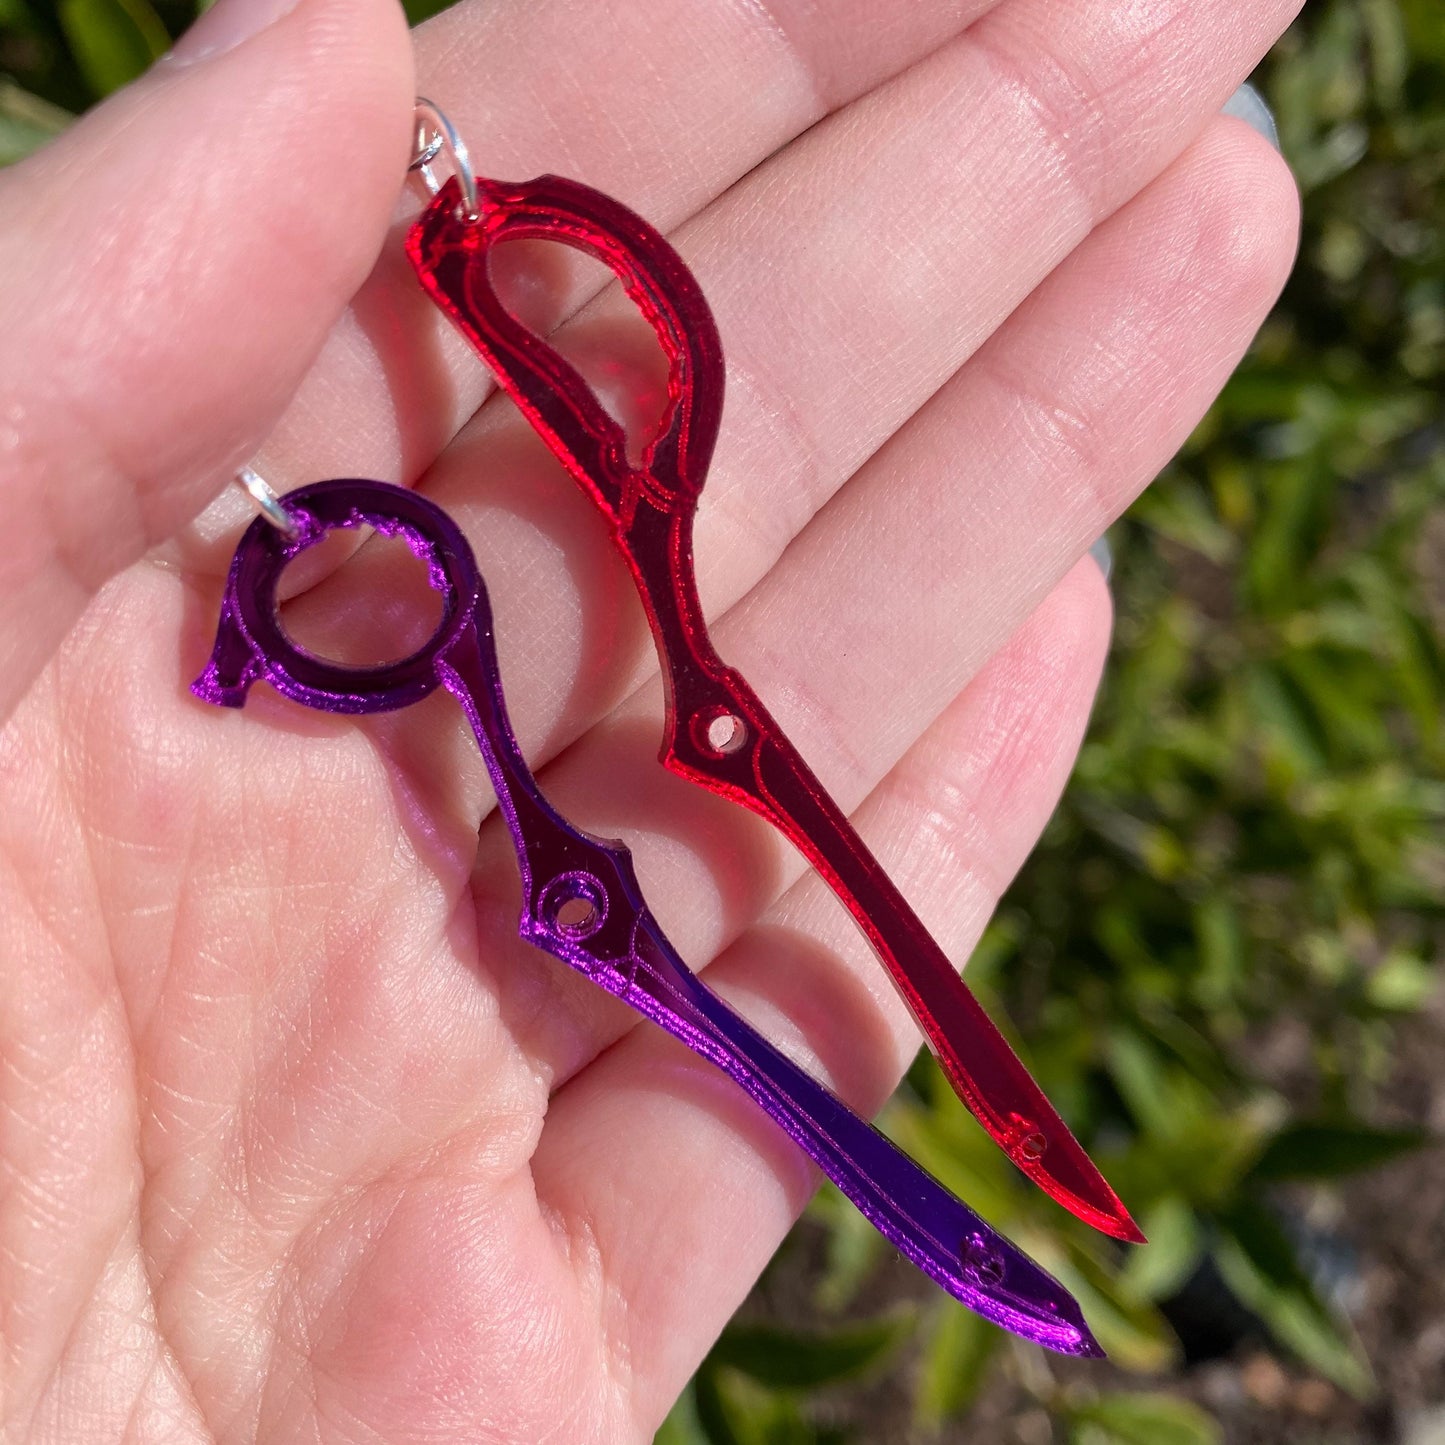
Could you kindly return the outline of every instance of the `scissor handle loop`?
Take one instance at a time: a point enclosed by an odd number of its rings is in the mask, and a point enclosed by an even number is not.
[[[194,690],[207,700],[239,707],[250,684],[262,677],[295,702],[327,711],[358,714],[398,710],[430,694],[442,681],[437,666],[475,619],[490,628],[490,610],[482,578],[463,534],[446,514],[416,493],[381,482],[337,478],[287,492],[284,504],[297,529],[291,538],[258,516],[237,545],[223,600],[221,624],[212,658]],[[428,641],[402,659],[357,668],[307,652],[288,635],[280,619],[278,589],[282,573],[297,556],[335,529],[365,526],[403,540],[427,566],[430,584],[443,597],[442,617]]]
[[[480,179],[480,218],[469,225],[458,218],[455,186],[445,186],[410,232],[407,247],[426,288],[483,355],[515,402],[616,524],[626,527],[638,500],[646,497],[665,512],[681,502],[691,511],[705,478],[721,420],[724,366],[718,331],[697,282],[666,238],[630,210],[596,190],[567,179],[547,175],[519,184]],[[493,284],[486,261],[497,244],[517,239],[546,239],[584,251],[611,268],[655,332],[669,363],[668,402],[662,423],[635,466],[628,460],[626,431],[603,408],[589,385],[563,356],[506,310]]]

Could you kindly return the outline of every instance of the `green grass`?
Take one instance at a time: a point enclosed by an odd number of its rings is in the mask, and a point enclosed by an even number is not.
[[[1140,1394],[1038,1394],[1063,1438],[1082,1445],[1198,1445],[1220,1435],[1199,1408],[1164,1393],[1179,1347],[1159,1307],[1205,1259],[1269,1327],[1278,1350],[1361,1397],[1374,1389],[1370,1360],[1312,1283],[1272,1207],[1283,1184],[1331,1182],[1416,1148],[1419,1135],[1374,1126],[1376,1091],[1389,1073],[1393,1033],[1435,985],[1445,891],[1445,652],[1445,32],[1437,0],[1338,0],[1313,6],[1261,71],[1306,202],[1302,258],[1284,299],[1226,393],[1175,464],[1115,531],[1118,632],[1102,698],[1067,799],[970,964],[970,980],[1013,1019],[1042,1080],[1139,1214],[1153,1244],[1123,1255],[1024,1187],[922,1059],[885,1117],[903,1145],[1075,1287],[1115,1361],[1140,1377]],[[811,1214],[829,1232],[828,1267],[817,1279],[817,1332],[738,1325],[725,1336],[659,1438],[673,1445],[848,1440],[847,1424],[824,1425],[819,1392],[906,1354],[920,1432],[961,1416],[1005,1356],[992,1329],[941,1299],[869,1320],[839,1317],[868,1280],[882,1247],[855,1214],[825,1192]],[[192,9],[137,0],[0,1],[0,163],[24,154],[95,98],[140,72]],[[1259,1044],[1284,1017],[1307,1038],[1306,1063],[1286,1085],[1258,1068]]]

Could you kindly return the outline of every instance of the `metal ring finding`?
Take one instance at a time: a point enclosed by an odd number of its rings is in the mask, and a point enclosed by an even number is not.
[[[249,495],[263,517],[274,527],[288,538],[293,539],[299,535],[299,526],[269,484],[251,466],[243,466],[235,475],[235,480]]]
[[[435,196],[441,187],[433,168],[433,163],[443,150],[449,153],[454,171],[462,192],[461,214],[467,222],[477,221],[480,214],[479,188],[466,145],[454,125],[440,108],[424,97],[417,97],[415,107],[416,133],[414,154],[408,169],[419,173],[430,193]]]

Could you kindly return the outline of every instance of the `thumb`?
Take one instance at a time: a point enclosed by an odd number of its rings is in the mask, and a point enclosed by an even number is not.
[[[0,716],[3,720],[100,584],[192,518],[271,429],[338,316],[373,264],[387,230],[409,154],[413,87],[409,38],[396,0],[218,0],[166,58],[47,148],[0,177],[0,579]]]

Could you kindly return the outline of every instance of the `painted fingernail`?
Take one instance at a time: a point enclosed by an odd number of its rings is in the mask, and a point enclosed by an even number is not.
[[[227,53],[283,17],[296,7],[297,0],[218,0],[182,34],[167,58],[176,65],[189,65]]]
[[[1102,536],[1090,547],[1089,552],[1098,566],[1106,582],[1110,579],[1113,561],[1112,548],[1106,536]]]
[[[1272,111],[1259,92],[1252,84],[1246,82],[1239,87],[1223,108],[1223,113],[1242,120],[1253,128],[1279,150],[1280,146],[1279,133]]]

